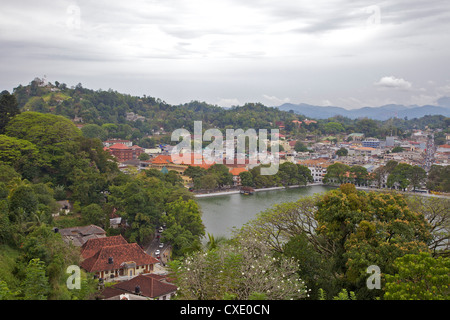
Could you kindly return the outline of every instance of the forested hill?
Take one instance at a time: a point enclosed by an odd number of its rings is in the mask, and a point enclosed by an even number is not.
[[[24,86],[20,85],[13,91],[17,99],[21,111],[35,111],[43,113],[51,113],[64,116],[70,119],[80,120],[84,123],[101,125],[109,123],[118,124],[128,124],[132,127],[138,128],[143,134],[149,134],[162,128],[167,132],[183,127],[193,130],[193,121],[202,119],[204,126],[223,128],[230,126],[234,128],[273,128],[276,122],[298,119],[298,116],[271,107],[250,103],[243,106],[230,109],[226,109],[203,102],[194,101],[181,105],[171,105],[158,98],[146,96],[140,97],[120,93],[111,89],[107,90],[95,90],[84,88],[79,84],[70,88],[66,85],[57,82],[53,84],[45,82],[39,79],[35,79],[28,85]]]
[[[292,111],[284,111],[277,108],[265,106],[259,103],[249,103],[231,108],[224,108],[203,102],[193,101],[180,105],[171,105],[158,98],[146,96],[141,97],[120,93],[111,89],[107,90],[94,90],[85,88],[80,84],[70,87],[63,83],[49,83],[43,80],[36,78],[27,85],[20,85],[13,90],[21,111],[34,111],[64,116],[76,123],[82,123],[85,127],[82,132],[88,137],[129,139],[142,144],[142,140],[147,136],[157,133],[170,133],[177,128],[185,128],[193,132],[194,121],[198,120],[203,122],[203,129],[216,128],[223,130],[228,128],[239,129],[272,129],[284,125],[283,131],[293,137],[302,137],[309,133],[317,135],[361,132],[368,136],[372,136],[382,138],[390,134],[401,135],[411,129],[423,129],[427,126],[431,128],[448,128],[449,119],[442,115],[427,116],[407,120],[402,118],[393,118],[385,121],[381,121],[365,118],[355,119],[339,116],[326,119],[314,119],[318,122],[298,127],[292,120],[305,120],[304,115],[296,114]],[[162,135],[164,142],[169,142],[167,135]],[[148,143],[144,147],[151,147]]]

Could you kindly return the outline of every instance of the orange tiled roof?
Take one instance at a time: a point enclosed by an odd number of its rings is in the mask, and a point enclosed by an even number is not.
[[[136,243],[131,243],[129,244],[125,244],[103,247],[93,255],[82,262],[80,266],[88,272],[96,272],[114,270],[120,269],[125,262],[134,262],[138,266],[153,264],[157,263],[158,260],[144,252],[142,248]],[[112,263],[109,263],[109,258],[112,258]]]
[[[129,149],[129,147],[125,145],[120,143],[117,143],[109,147],[109,149]]]
[[[172,160],[170,155],[159,155],[153,159],[152,162],[154,164],[165,164],[172,163]]]
[[[81,250],[81,256],[85,259],[89,258],[90,257],[96,253],[102,248],[106,246],[111,246],[116,245],[125,244],[129,243],[121,236],[123,235],[120,235],[116,236],[112,236],[101,238],[94,239],[90,239],[82,245]]]
[[[238,175],[242,172],[249,171],[244,168],[232,168],[230,171],[230,172],[233,176],[237,176]]]

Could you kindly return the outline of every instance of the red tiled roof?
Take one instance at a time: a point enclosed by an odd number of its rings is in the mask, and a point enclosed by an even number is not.
[[[120,143],[117,143],[109,147],[109,149],[130,149],[129,147],[125,145]]]
[[[237,176],[242,172],[249,171],[244,168],[232,168],[230,171],[230,172],[233,176]]]
[[[85,243],[82,245],[81,250],[81,256],[85,259],[89,258],[90,257],[96,253],[102,248],[108,246],[112,246],[116,245],[127,244],[128,242],[121,236],[123,235],[119,235],[117,236],[112,236],[101,238],[94,239],[90,239]]]
[[[136,286],[140,286],[140,294],[150,298],[155,298],[177,291],[177,286],[166,282],[160,281],[163,279],[158,279],[158,277],[151,274],[141,274],[127,281],[124,281],[114,285],[114,288],[129,292],[130,293],[135,293]]]
[[[172,163],[172,160],[170,155],[159,155],[153,159],[152,162],[154,164],[165,164]]]
[[[138,266],[153,264],[157,263],[158,260],[145,253],[137,243],[133,243],[127,244],[103,247],[92,256],[86,259],[81,263],[81,267],[88,272],[95,272],[120,269],[124,262],[134,262]],[[112,263],[109,263],[109,258],[112,258]]]

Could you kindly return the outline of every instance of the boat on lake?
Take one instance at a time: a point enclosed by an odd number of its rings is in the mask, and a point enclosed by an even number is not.
[[[245,187],[245,186],[240,188],[240,193],[246,195],[250,195],[254,194],[255,190],[254,189],[250,187]]]

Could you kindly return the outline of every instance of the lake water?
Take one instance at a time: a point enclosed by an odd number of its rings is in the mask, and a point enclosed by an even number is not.
[[[256,192],[252,195],[233,194],[198,198],[196,200],[200,206],[202,211],[202,219],[206,229],[205,234],[209,233],[215,236],[220,236],[231,237],[233,227],[239,228],[249,221],[256,217],[257,213],[265,210],[276,204],[280,203],[297,201],[300,197],[310,196],[316,193],[322,193],[332,189],[332,187],[318,185],[295,188]]]

